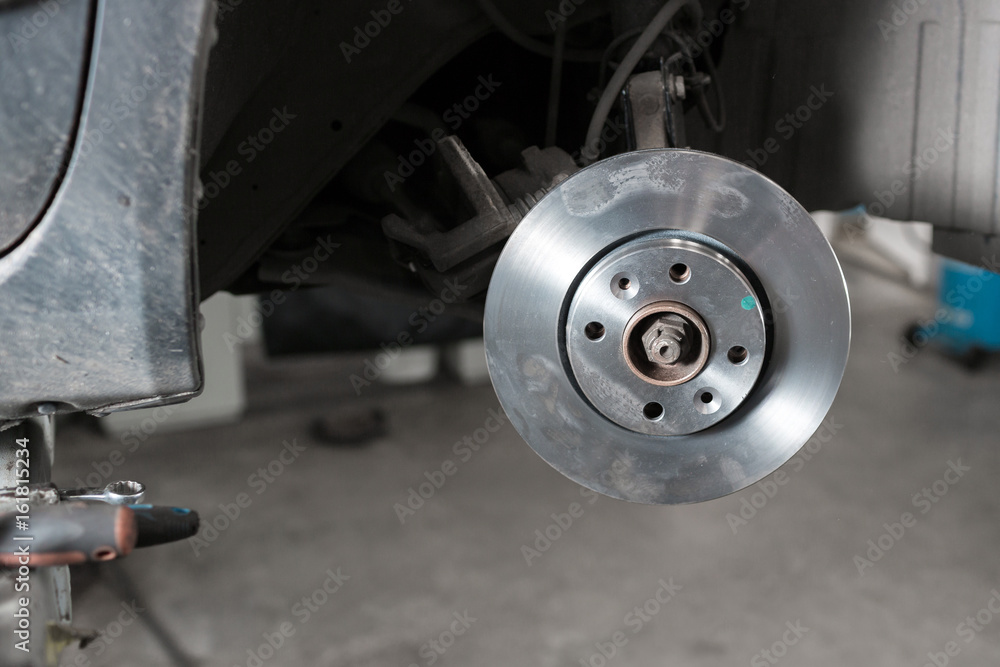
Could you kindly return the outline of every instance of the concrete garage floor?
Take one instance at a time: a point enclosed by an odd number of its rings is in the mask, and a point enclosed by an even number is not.
[[[913,317],[932,312],[931,298],[847,266],[855,319],[854,342],[846,377],[827,424],[833,435],[813,442],[814,455],[785,465],[782,485],[761,486],[693,507],[649,507],[587,496],[535,455],[507,424],[464,462],[452,445],[482,428],[498,401],[488,386],[471,390],[446,382],[403,390],[373,386],[357,400],[347,379],[364,357],[286,362],[249,368],[250,409],[242,424],[179,435],[153,435],[114,474],[147,482],[150,502],[193,505],[209,521],[244,493],[252,502],[197,555],[188,543],[137,552],[124,563],[158,616],[203,665],[411,666],[416,665],[648,666],[787,665],[902,665],[947,664],[971,666],[1000,664],[1000,617],[985,609],[1000,584],[1000,511],[998,439],[1000,380],[996,367],[974,376],[929,352],[893,371],[886,355],[900,350],[899,332]],[[161,666],[171,664],[145,627],[133,624],[121,631],[114,625],[121,603],[108,588],[93,584],[76,599],[76,624],[109,629],[114,635],[100,656],[92,646],[76,664]],[[311,422],[335,406],[361,399],[387,410],[390,434],[363,449],[330,448],[310,437]],[[62,432],[56,478],[68,483],[119,445],[80,425]],[[393,507],[450,459],[457,469],[422,507],[402,524]],[[521,551],[576,502],[578,515],[529,566]],[[279,457],[285,440],[306,447],[270,484],[247,478]],[[860,576],[855,556],[866,556],[870,539],[890,548]],[[899,538],[883,536],[887,523],[898,536],[903,512],[914,516]],[[258,651],[268,633],[280,649]],[[81,651],[71,650],[61,664],[72,664]],[[296,604],[313,595],[313,611]],[[743,502],[761,505],[753,516]],[[732,521],[743,508],[746,524]],[[960,462],[968,471],[946,473]]]

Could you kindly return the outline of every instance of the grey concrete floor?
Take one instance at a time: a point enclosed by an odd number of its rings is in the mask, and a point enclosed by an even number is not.
[[[115,471],[115,476],[146,481],[152,502],[188,504],[222,526],[220,507],[246,493],[251,503],[197,553],[189,542],[138,552],[124,562],[154,612],[201,665],[419,666],[440,665],[634,666],[801,665],[922,665],[931,663],[973,666],[1000,664],[1000,619],[987,609],[994,588],[1000,589],[1000,513],[998,435],[1000,420],[1000,375],[995,368],[973,376],[931,352],[893,370],[887,356],[900,350],[899,332],[913,317],[931,312],[931,297],[847,266],[855,321],[851,360],[829,422],[833,435],[784,467],[783,485],[757,486],[695,507],[647,507],[586,495],[537,457],[507,424],[465,461],[452,446],[481,427],[498,401],[489,386],[467,389],[445,381],[410,389],[369,388],[357,399],[347,379],[364,357],[288,361],[249,368],[250,410],[239,425],[174,435],[153,435]],[[105,646],[65,652],[62,664],[166,666],[171,663],[143,625],[114,626],[122,602],[99,582],[76,595],[76,624],[110,630]],[[327,447],[309,436],[312,420],[339,405],[353,402],[382,406],[389,416],[389,435],[361,449]],[[62,431],[56,478],[69,482],[121,445],[77,424]],[[401,523],[394,506],[450,459],[457,469],[416,513]],[[582,511],[530,565],[521,551],[575,502]],[[268,484],[249,477],[278,458],[286,440],[306,448]],[[951,462],[967,467],[933,504],[913,496],[944,478]],[[888,550],[860,575],[857,562],[879,538]],[[899,538],[882,536],[885,531],[908,511],[914,519]],[[276,652],[258,648],[283,627],[288,635]],[[328,570],[343,576],[336,593],[323,592]],[[312,595],[313,612],[295,605]],[[661,580],[675,586],[672,595],[661,590]]]

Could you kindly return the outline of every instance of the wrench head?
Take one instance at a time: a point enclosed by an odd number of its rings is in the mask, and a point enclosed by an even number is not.
[[[139,482],[131,481],[117,481],[107,485],[104,492],[106,501],[113,504],[130,505],[141,503],[144,497],[145,489],[145,485]]]

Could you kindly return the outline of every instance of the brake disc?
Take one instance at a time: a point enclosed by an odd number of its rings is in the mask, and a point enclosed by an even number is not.
[[[667,504],[705,501],[742,489],[776,470],[802,446],[821,423],[838,391],[850,347],[850,309],[844,277],[831,247],[808,213],[789,195],[763,175],[725,158],[693,151],[663,149],[626,153],[594,164],[560,183],[529,212],[503,249],[488,290],[484,327],[490,375],[501,403],[518,432],[541,457],[569,478],[600,493],[633,502]]]

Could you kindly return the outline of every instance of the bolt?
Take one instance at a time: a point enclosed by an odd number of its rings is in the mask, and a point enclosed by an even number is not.
[[[651,362],[664,365],[674,364],[689,352],[691,345],[691,325],[681,315],[669,314],[657,319],[642,336],[642,340],[647,356]]]

